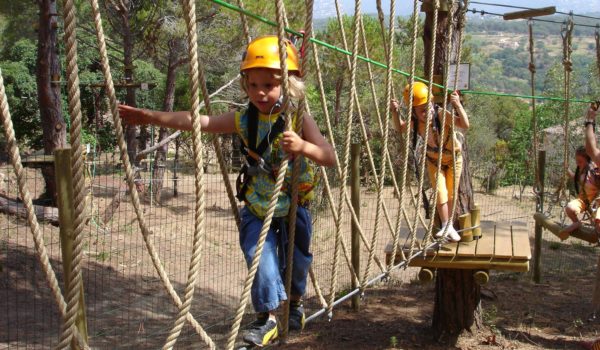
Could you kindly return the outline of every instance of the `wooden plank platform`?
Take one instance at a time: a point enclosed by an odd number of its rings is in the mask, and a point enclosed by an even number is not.
[[[430,249],[421,256],[410,261],[409,266],[436,268],[477,269],[527,272],[529,268],[529,262],[531,255],[528,228],[526,222],[499,223],[488,221],[482,221],[481,226],[483,235],[481,239],[470,242],[447,243],[437,249]],[[391,259],[391,245],[387,245],[386,250],[387,259]],[[402,248],[406,253],[409,249],[408,243]]]

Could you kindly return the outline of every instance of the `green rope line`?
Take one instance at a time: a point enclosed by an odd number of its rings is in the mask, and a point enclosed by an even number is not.
[[[468,90],[460,90],[461,94],[479,95],[516,98],[543,100],[552,101],[565,102],[565,98],[559,97],[536,96],[517,94]],[[214,3],[230,10],[235,11],[249,17],[274,27],[277,25],[276,22],[227,2],[223,0],[208,0]],[[313,37],[310,37],[309,41],[337,52],[348,56],[352,56],[351,52]],[[386,69],[388,68],[386,64],[357,54],[358,59],[378,67]],[[584,99],[570,99],[569,102],[576,103],[591,103],[595,101]],[[391,68],[392,72],[408,77],[411,74],[396,68]],[[285,28],[286,32],[299,37],[303,37],[302,33],[289,28]],[[429,80],[415,76],[415,80],[425,83],[429,83]],[[433,83],[433,86],[443,89],[445,88],[442,84]],[[455,90],[449,88],[450,93]]]

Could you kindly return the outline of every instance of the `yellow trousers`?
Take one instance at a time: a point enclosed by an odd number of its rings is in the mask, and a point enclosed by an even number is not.
[[[455,167],[451,154],[443,153],[442,156],[442,164],[437,181],[437,205],[447,203],[454,198],[454,174],[456,174],[456,182],[458,185],[462,171],[462,164],[463,160],[460,152],[455,152]],[[427,168],[430,184],[434,187],[437,170],[437,161],[438,153],[428,152],[427,157]]]

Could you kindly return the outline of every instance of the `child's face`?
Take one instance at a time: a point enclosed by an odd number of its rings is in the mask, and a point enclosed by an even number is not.
[[[576,155],[575,160],[576,160],[576,164],[579,169],[583,169],[587,166],[588,162],[586,158],[584,156]]]
[[[255,69],[250,69],[245,72],[247,81],[247,93],[251,103],[252,103],[257,107],[260,112],[266,114],[279,112],[279,108],[272,108],[281,95],[281,87],[280,80],[274,77],[276,71],[264,68],[253,68]]]
[[[429,104],[427,103],[422,105],[414,107],[415,113],[417,117],[420,122],[426,122],[427,116],[427,109]]]

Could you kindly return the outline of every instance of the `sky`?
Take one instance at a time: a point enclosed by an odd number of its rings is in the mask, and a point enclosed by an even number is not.
[[[511,5],[533,7],[539,7],[556,6],[558,11],[568,12],[572,9],[575,13],[582,14],[593,12],[600,12],[600,0],[531,0],[527,1],[519,0],[481,0],[477,2],[488,3],[497,3]],[[319,18],[335,16],[335,6],[334,0],[320,0],[315,2],[315,17]],[[395,12],[399,15],[408,15],[412,13],[412,1],[402,0],[396,0],[397,7]],[[498,13],[510,12],[516,10],[492,6],[487,6],[479,4],[470,4],[468,8]],[[376,0],[362,0],[362,9],[363,13],[376,13]],[[350,14],[354,13],[354,0],[340,0],[345,14]],[[382,4],[385,12],[389,14],[389,0],[382,0]]]

